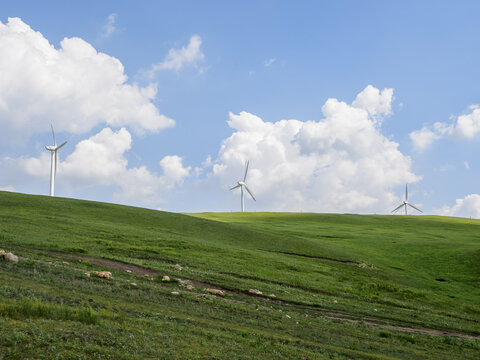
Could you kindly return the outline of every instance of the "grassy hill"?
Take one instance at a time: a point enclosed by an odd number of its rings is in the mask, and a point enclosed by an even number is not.
[[[477,359],[480,349],[480,221],[430,216],[377,216],[271,213],[211,213],[184,215],[102,203],[0,192],[0,248],[20,256],[18,265],[0,261],[0,359],[75,359],[98,358],[123,359],[387,359]],[[96,278],[94,271],[111,271],[113,279]],[[211,289],[222,290],[224,295],[215,295]],[[167,274],[172,281],[161,281]]]

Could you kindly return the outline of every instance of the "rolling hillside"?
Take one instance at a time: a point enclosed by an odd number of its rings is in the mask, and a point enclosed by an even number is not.
[[[77,359],[96,358],[119,359],[416,359],[477,359],[480,349],[480,221],[430,216],[376,216],[282,213],[223,213],[177,214],[102,203],[0,192],[0,248],[21,257],[18,265],[0,260],[0,359]],[[113,276],[110,280],[96,276],[94,271],[109,271]],[[161,281],[166,274],[171,281]]]

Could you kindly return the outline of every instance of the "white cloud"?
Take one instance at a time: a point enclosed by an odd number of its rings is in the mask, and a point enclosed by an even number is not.
[[[375,118],[380,117],[387,116],[392,113],[391,109],[391,105],[393,98],[393,88],[387,88],[381,91],[369,84],[363,91],[359,93],[355,99],[352,104],[353,107],[361,108],[367,110],[370,115]]]
[[[6,24],[0,23],[0,120],[1,131],[0,140],[9,141],[18,140],[27,141],[29,136],[36,133],[49,131],[50,122],[54,123],[56,131],[67,131],[71,133],[84,133],[101,124],[117,127],[128,126],[137,131],[154,131],[174,125],[174,121],[161,114],[152,102],[156,95],[156,88],[152,86],[142,87],[126,83],[127,77],[119,60],[106,54],[97,52],[90,44],[79,38],[66,38],[60,42],[60,49],[55,49],[41,33],[33,30],[19,18],[9,18]]]
[[[455,167],[451,164],[446,163],[446,164],[441,165],[438,170],[440,172],[451,172],[455,171]]]
[[[125,154],[131,147],[132,139],[130,134],[125,128],[115,131],[109,128],[105,128],[95,135],[78,143],[73,152],[60,162],[58,169],[57,181],[61,181],[61,185],[73,191],[79,191],[85,188],[103,186],[112,186],[115,190],[114,199],[132,204],[152,205],[162,201],[167,191],[182,183],[190,173],[191,167],[183,167],[181,158],[177,156],[165,156],[159,163],[163,173],[161,177],[149,171],[145,166],[135,167],[129,167]],[[21,170],[26,174],[48,180],[50,167],[50,155],[43,153],[37,158],[24,158],[17,161]]]
[[[171,70],[178,71],[186,65],[190,65],[198,68],[198,63],[202,61],[205,57],[200,48],[202,43],[201,37],[197,35],[193,35],[190,39],[189,44],[179,49],[170,49],[164,61],[153,65],[151,69],[147,74],[149,77],[153,77],[155,73],[160,70]]]
[[[434,123],[433,127],[424,126],[421,130],[417,130],[410,133],[410,137],[415,148],[419,150],[423,150],[430,146],[434,141],[446,137],[461,139],[473,139],[479,137],[480,131],[480,108],[476,105],[471,105],[469,108],[472,112],[456,117],[455,123],[438,122]]]
[[[241,177],[245,160],[249,158],[251,166],[247,182],[258,197],[259,206],[266,210],[358,212],[389,211],[398,200],[393,191],[398,186],[417,181],[421,178],[411,172],[411,159],[398,151],[398,144],[389,140],[380,133],[378,119],[391,113],[392,89],[379,90],[368,85],[357,97],[352,105],[330,98],[322,108],[325,118],[317,122],[313,121],[283,120],[274,123],[264,121],[259,117],[244,111],[237,115],[230,113],[229,125],[235,132],[223,142],[213,168],[213,175],[218,178],[224,187],[230,186]]]
[[[15,188],[11,186],[7,186],[5,187],[0,187],[0,191],[14,192],[15,190]]]
[[[434,212],[440,215],[450,216],[465,217],[469,217],[480,218],[480,194],[471,194],[461,199],[457,199],[454,205],[450,207],[446,205],[441,208]]]
[[[480,132],[480,109],[475,106],[471,107],[472,111],[471,113],[459,116],[458,116],[456,125],[455,126],[454,134],[461,138],[465,138],[470,139],[476,137]]]
[[[116,12],[111,14],[110,13],[106,19],[106,22],[103,28],[102,38],[104,38],[105,39],[110,37],[116,30],[115,23],[117,16]]]
[[[412,141],[415,148],[420,151],[425,149],[430,146],[433,142],[441,137],[441,135],[433,131],[427,127],[423,127],[421,130],[417,130],[410,133],[409,136]]]
[[[276,60],[276,58],[271,58],[265,61],[264,62],[264,66],[266,67],[270,67]]]
[[[182,158],[178,156],[174,155],[172,156],[166,156],[160,161],[160,165],[163,170],[164,176],[163,181],[168,190],[172,188],[178,184],[182,184],[184,180],[190,173],[191,167],[183,168],[182,162]]]
[[[470,170],[470,166],[468,161],[464,161],[464,165],[467,170]]]

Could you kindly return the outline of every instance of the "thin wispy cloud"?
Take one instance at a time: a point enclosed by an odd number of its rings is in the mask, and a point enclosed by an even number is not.
[[[103,28],[103,32],[101,36],[102,39],[106,39],[110,37],[117,29],[115,25],[117,14],[115,13],[110,13],[106,19],[106,23],[105,23]]]
[[[264,61],[264,66],[266,67],[270,67],[275,61],[276,63],[276,58],[271,58],[269,59]]]
[[[159,71],[169,70],[177,72],[186,66],[191,66],[198,69],[201,73],[205,69],[199,66],[200,62],[204,60],[205,56],[201,50],[202,41],[201,37],[197,35],[193,35],[190,39],[188,45],[184,46],[179,49],[171,48],[164,60],[164,61],[154,64],[148,72],[146,72],[147,77],[151,78]]]

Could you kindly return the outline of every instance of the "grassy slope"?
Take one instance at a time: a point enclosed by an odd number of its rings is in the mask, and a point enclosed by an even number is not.
[[[475,359],[480,349],[478,340],[401,331],[400,327],[433,329],[480,336],[480,254],[479,221],[453,218],[266,213],[254,214],[198,214],[190,216],[108,204],[0,192],[0,247],[30,259],[15,265],[0,262],[0,358],[139,358],[221,358],[240,359],[263,358],[394,358]],[[225,298],[203,296],[203,285],[187,292],[181,285],[156,282],[135,274],[113,270],[114,280],[87,278],[86,270],[107,270],[87,261],[65,260],[52,251],[121,261],[157,270],[161,273],[204,282],[229,290]],[[264,294],[275,294],[277,301],[247,296],[250,288],[260,289]],[[171,267],[176,262],[185,267],[180,272]]]

